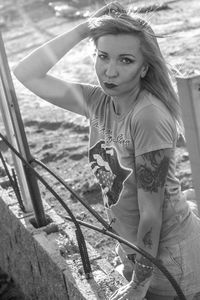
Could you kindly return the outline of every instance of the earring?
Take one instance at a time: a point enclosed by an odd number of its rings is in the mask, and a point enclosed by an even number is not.
[[[145,70],[143,70],[143,71],[140,76],[142,77],[140,78],[143,78],[147,75],[148,69],[149,68],[145,68]]]
[[[148,71],[148,67],[146,65],[145,70],[144,68],[141,74],[141,78],[144,78],[146,75]]]

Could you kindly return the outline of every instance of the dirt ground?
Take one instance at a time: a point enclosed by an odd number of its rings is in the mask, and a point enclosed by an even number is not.
[[[32,155],[44,163],[58,174],[77,192],[102,216],[106,218],[102,203],[101,194],[98,186],[88,165],[87,153],[88,149],[88,124],[86,119],[48,104],[28,91],[13,77],[15,87],[28,141]],[[15,7],[12,0],[0,0],[0,24],[11,71],[20,59],[47,40],[67,30],[82,20],[56,16],[54,11],[45,0],[15,0]],[[200,72],[200,0],[179,0],[168,3],[169,8],[144,14],[150,21],[156,33],[164,37],[159,39],[159,43],[168,63],[180,74]],[[92,46],[87,41],[83,41],[76,47],[53,68],[51,72],[55,75],[65,79],[71,79],[86,82],[95,83],[96,79],[94,75],[92,59],[90,55]],[[46,171],[38,169],[43,176],[67,203],[77,218],[98,225],[95,220],[80,203],[65,190],[63,186],[54,180]],[[177,152],[177,175],[181,182],[182,190],[192,187],[192,178],[188,151],[184,143],[179,141]],[[114,241],[107,237],[91,230],[84,229],[85,237],[110,263],[114,265]],[[44,187],[41,187],[42,197],[62,216],[68,215]],[[140,7],[144,4],[156,3],[162,5],[165,1],[119,1],[135,7]],[[99,4],[91,2],[92,4],[87,8],[92,12]],[[2,121],[0,127],[1,132],[5,133]],[[7,155],[5,146],[2,152]],[[8,154],[7,158],[10,163]]]

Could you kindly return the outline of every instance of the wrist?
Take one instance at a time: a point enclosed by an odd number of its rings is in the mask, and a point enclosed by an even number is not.
[[[132,290],[134,290],[137,295],[138,296],[142,299],[145,299],[145,297],[149,287],[149,284],[138,285],[138,281],[134,279],[132,279],[130,283],[129,283]]]
[[[153,273],[153,264],[149,261],[142,257],[143,258],[138,261],[137,259],[135,262],[135,271],[132,278],[133,282],[139,286],[145,286],[145,285],[150,283],[151,277]]]
[[[138,260],[135,260],[135,270],[133,274],[133,276],[130,282],[131,288],[135,290],[143,297],[145,297],[146,294],[150,284],[151,278],[153,271],[153,264],[148,260],[143,257]]]
[[[89,35],[89,30],[90,32],[88,21],[84,22],[78,25],[77,27],[78,33],[81,39],[82,40],[88,37]]]
[[[135,261],[136,267],[138,267],[140,269],[146,270],[147,273],[147,271],[151,272],[149,271],[153,272],[153,263],[148,260],[149,259],[142,258],[139,262],[136,258]]]

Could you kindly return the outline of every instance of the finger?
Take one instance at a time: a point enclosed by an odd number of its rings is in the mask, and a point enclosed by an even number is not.
[[[123,295],[118,295],[118,294],[114,297],[112,297],[108,300],[128,300],[129,298],[125,295],[121,296]]]
[[[124,5],[123,7],[120,3],[116,2],[114,3],[113,4],[113,8],[114,8],[121,12],[125,11]]]
[[[117,295],[118,291],[114,292],[116,293],[113,293],[109,299],[110,300],[114,300],[116,295]]]
[[[118,292],[115,292],[110,298],[109,300],[116,300],[117,298],[116,297],[118,296]]]
[[[118,289],[112,294],[111,299],[112,300],[112,298],[119,294],[122,294],[124,289],[124,287],[122,287]]]
[[[119,13],[126,12],[126,11],[122,5],[120,3],[116,2],[113,2],[107,5],[108,11],[110,13],[114,13],[118,12]]]
[[[127,299],[123,297],[125,296],[125,295],[122,290],[117,290],[111,297],[109,300],[116,300]]]

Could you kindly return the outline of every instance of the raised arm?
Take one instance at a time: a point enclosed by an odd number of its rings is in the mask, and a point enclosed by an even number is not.
[[[72,29],[72,30],[57,37],[42,45],[21,61],[14,70],[14,74],[21,83],[38,96],[52,103],[65,109],[81,114],[83,113],[83,96],[81,86],[76,84],[69,83],[49,75],[48,72],[66,53],[82,40],[88,36],[88,32],[89,30],[87,21],[85,22]]]
[[[48,74],[49,70],[65,55],[76,45],[85,38],[89,36],[90,29],[89,28],[89,22],[85,21],[74,28],[70,31],[63,34],[55,38],[44,44],[22,60],[14,69],[14,74],[21,83],[34,93],[40,97],[58,106],[79,114],[83,114],[84,99],[83,98],[82,85],[64,81]],[[122,6],[118,2],[113,2],[97,10],[92,16],[92,18],[97,18],[107,13],[111,10],[122,10]]]

